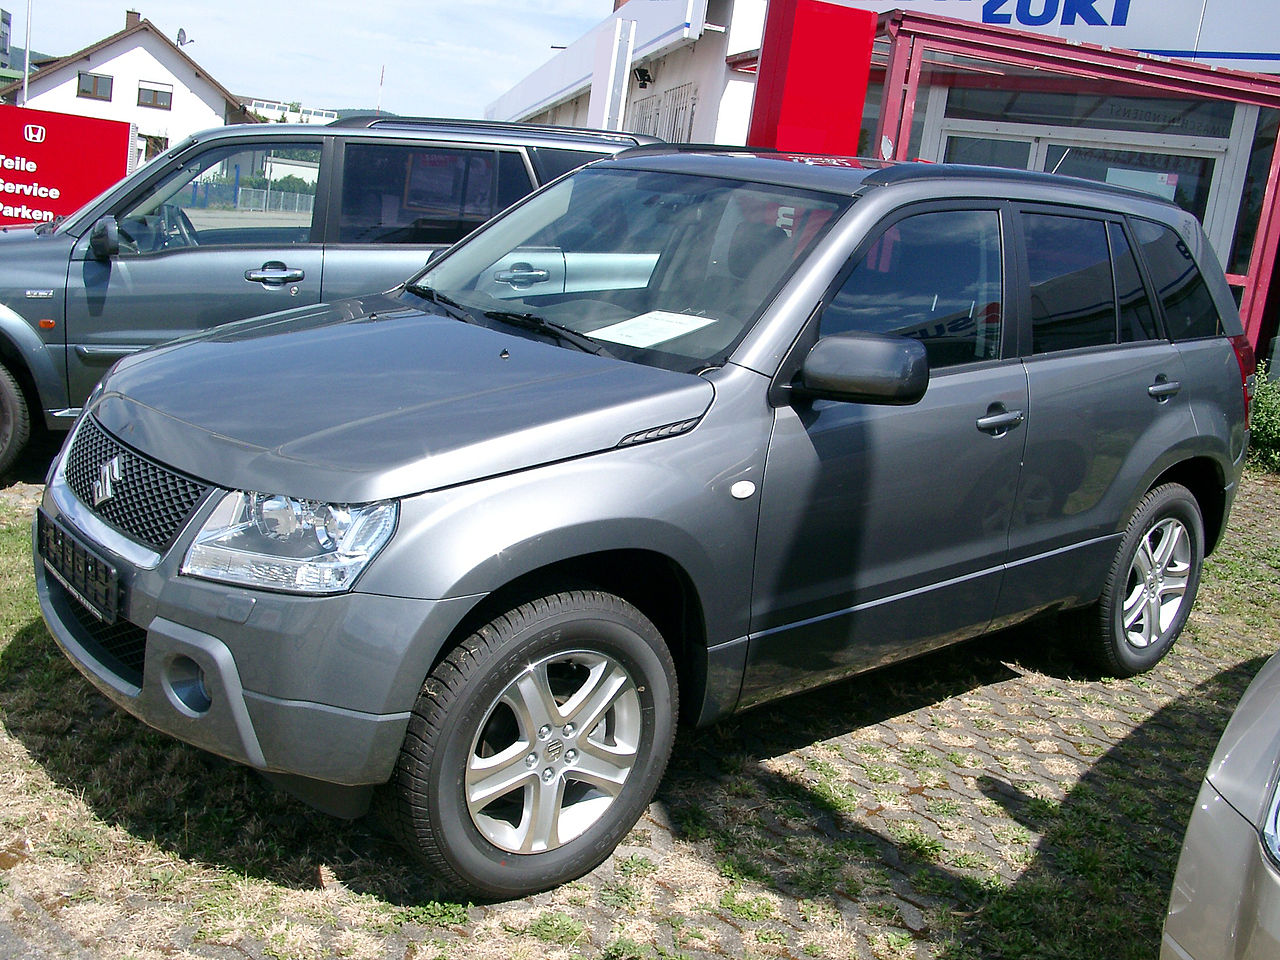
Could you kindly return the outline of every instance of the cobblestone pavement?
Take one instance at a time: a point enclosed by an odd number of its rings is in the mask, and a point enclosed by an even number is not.
[[[63,728],[18,694],[18,670],[63,669],[44,654],[40,627],[20,631],[0,658],[0,786],[37,802],[0,801],[0,920],[54,957],[91,945],[102,956],[483,958],[560,957],[1152,957],[1182,834],[1205,764],[1236,701],[1266,655],[1278,648],[1274,584],[1280,579],[1279,486],[1275,478],[1251,476],[1240,491],[1229,540],[1210,566],[1192,622],[1178,648],[1154,672],[1127,682],[1098,677],[1076,665],[1069,629],[1046,620],[745,713],[707,730],[682,732],[657,800],[612,859],[583,880],[523,901],[477,905],[448,903],[366,820],[349,826],[320,816],[265,788],[241,769],[144,731],[87,693]],[[30,481],[0,495],[27,510],[33,503]],[[65,837],[84,830],[89,856]],[[66,745],[68,732],[88,738],[82,746]]]

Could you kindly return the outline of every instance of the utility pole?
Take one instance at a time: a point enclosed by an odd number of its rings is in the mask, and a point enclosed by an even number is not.
[[[32,9],[32,0],[27,0],[27,6],[25,36],[25,48],[24,53],[25,61],[23,77],[22,100],[22,105],[26,107],[29,91],[29,80],[31,65],[31,31]]]

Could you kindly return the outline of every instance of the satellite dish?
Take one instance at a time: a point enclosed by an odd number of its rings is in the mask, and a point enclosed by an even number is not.
[[[184,28],[179,28],[176,41],[177,45],[181,47],[193,42],[193,40],[188,39],[186,32]]]

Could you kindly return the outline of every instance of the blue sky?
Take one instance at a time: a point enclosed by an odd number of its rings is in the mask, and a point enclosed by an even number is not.
[[[377,101],[380,69],[387,68],[382,93],[382,108],[399,114],[481,117],[486,106],[551,56],[553,44],[569,44],[612,12],[611,0],[565,0],[555,3],[532,0],[405,0],[278,2],[164,0],[153,4],[108,0],[32,0],[31,47],[43,53],[67,55],[123,28],[126,8],[134,8],[172,39],[182,27],[194,42],[184,50],[216,79],[237,95],[301,102],[314,107],[374,107]],[[25,0],[0,0],[12,16],[13,44],[23,46],[26,28]]]

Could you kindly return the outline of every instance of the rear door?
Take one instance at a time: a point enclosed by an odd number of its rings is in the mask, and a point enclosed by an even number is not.
[[[805,400],[778,409],[764,474],[748,671],[741,702],[745,706],[778,692],[809,686],[983,631],[995,610],[1023,446],[1021,423],[1027,407],[1026,375],[1006,334],[1007,270],[1002,258],[1002,214],[999,205],[912,210],[863,245],[817,319],[819,336],[855,329],[922,338],[930,360],[930,384],[920,403],[901,407]]]
[[[317,226],[323,220],[317,195],[323,198],[327,163],[322,137],[292,135],[275,140],[258,137],[237,141],[220,140],[187,157],[178,168],[159,173],[113,209],[120,232],[120,254],[104,262],[90,254],[87,232],[77,244],[67,277],[66,352],[70,403],[78,407],[114,360],[145,347],[226,322],[317,302],[320,298],[323,257]]]
[[[478,144],[375,140],[351,138],[339,142],[340,165],[335,178],[337,193],[326,235],[324,297],[327,301],[387,290],[409,278],[424,265],[430,254],[463,238],[498,212],[530,193],[534,187],[533,172],[521,148]]]
[[[1090,601],[1097,595],[1116,547],[1120,529],[1150,476],[1175,444],[1196,434],[1185,390],[1186,372],[1181,356],[1158,327],[1158,312],[1136,257],[1133,233],[1121,218],[1060,208],[1027,206],[1018,215],[1021,260],[1029,280],[1025,360],[1029,389],[1025,460],[1010,529],[1009,569],[996,617],[1015,619],[1054,604]]]

